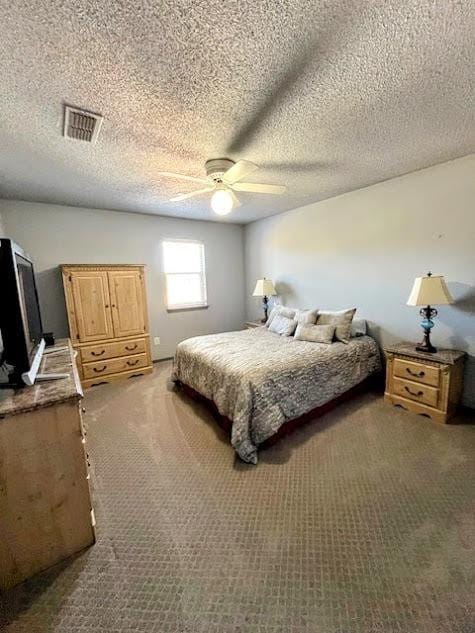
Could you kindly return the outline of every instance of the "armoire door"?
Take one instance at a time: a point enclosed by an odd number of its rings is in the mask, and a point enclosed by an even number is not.
[[[126,270],[122,271],[112,271],[108,273],[112,308],[112,317],[115,337],[123,337],[143,334],[146,330],[146,309],[145,294],[143,278],[139,270]]]
[[[70,273],[71,287],[78,336],[80,342],[90,342],[114,337],[111,313],[109,289],[109,283],[107,272],[90,270],[92,271],[75,271]]]

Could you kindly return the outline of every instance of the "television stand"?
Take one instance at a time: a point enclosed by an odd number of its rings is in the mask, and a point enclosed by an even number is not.
[[[68,344],[64,352],[46,356],[39,369],[49,378],[69,371],[69,378],[52,384],[37,382],[31,387],[3,393],[0,403],[0,604],[5,590],[93,544],[95,540],[94,519],[89,488],[87,445],[82,418],[81,405],[82,391],[71,347],[68,341],[61,340],[58,347]]]
[[[46,347],[45,348],[43,352],[43,355],[54,354],[56,354],[68,350],[68,346],[66,345],[56,345],[52,346]]]
[[[54,380],[58,380],[68,378],[70,377],[70,373],[38,373],[36,376],[35,382],[40,382]]]

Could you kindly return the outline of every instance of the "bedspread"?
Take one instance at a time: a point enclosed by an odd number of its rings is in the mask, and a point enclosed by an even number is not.
[[[174,363],[172,380],[186,384],[215,403],[221,415],[228,417],[233,422],[231,442],[238,455],[246,462],[257,463],[257,446],[276,433],[284,423],[328,402],[356,385],[381,368],[379,349],[374,339],[368,336],[352,338],[348,344],[337,342],[329,345],[296,340],[292,337],[282,337],[269,331],[263,326],[254,329],[194,337],[181,342],[177,347]]]

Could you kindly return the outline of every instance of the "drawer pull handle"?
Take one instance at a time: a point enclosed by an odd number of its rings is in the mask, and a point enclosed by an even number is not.
[[[125,348],[128,351],[132,351],[136,349],[138,345],[136,344],[134,344],[134,345],[130,347],[126,345]]]
[[[101,368],[94,367],[93,370],[94,372],[99,373],[104,371],[104,370],[108,367],[105,365]]]
[[[91,354],[93,356],[97,357],[101,356],[105,353],[105,349],[104,349],[99,352],[92,351]]]
[[[410,374],[411,376],[416,377],[423,377],[425,376],[425,372],[423,371],[417,372],[413,372],[410,368],[406,367],[406,372]]]
[[[417,397],[423,396],[424,392],[420,390],[421,391],[415,392],[411,391],[409,387],[405,386],[405,390],[410,394]]]
[[[134,366],[138,364],[139,360],[137,359],[134,361],[127,361],[127,365],[130,366]]]

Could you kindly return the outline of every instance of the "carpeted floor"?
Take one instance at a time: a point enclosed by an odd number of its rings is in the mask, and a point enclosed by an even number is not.
[[[166,388],[170,363],[160,363],[152,376],[92,390],[86,396],[89,449],[93,463],[98,543],[73,559],[28,581],[2,597],[1,623],[8,633],[148,632],[182,633],[474,633],[474,569],[475,425],[441,425],[384,404],[381,395],[369,393],[358,397],[264,451],[256,467],[237,462],[231,447],[205,408]]]

